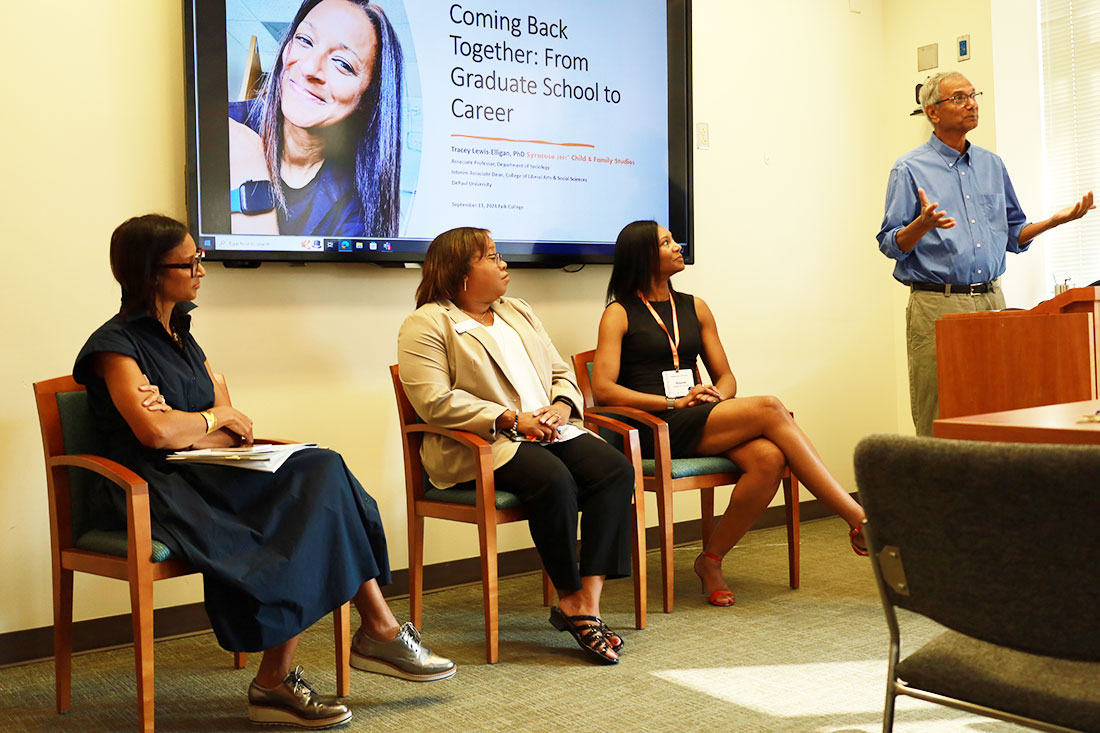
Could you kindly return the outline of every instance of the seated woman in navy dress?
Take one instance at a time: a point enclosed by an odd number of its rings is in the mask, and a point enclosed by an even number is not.
[[[636,221],[624,227],[617,239],[606,307],[600,322],[592,383],[597,404],[630,406],[650,412],[668,423],[672,457],[723,456],[736,463],[742,471],[726,509],[694,565],[711,605],[732,606],[735,600],[721,573],[722,558],[743,536],[774,497],[787,465],[809,491],[849,523],[851,545],[857,554],[866,555],[860,528],[865,513],[829,472],[811,442],[778,398],[771,396],[736,397],[737,383],[719,338],[715,318],[702,298],[674,291],[670,278],[685,268],[680,246],[667,229],[652,221]],[[714,384],[698,384],[696,362],[700,355]],[[653,443],[651,431],[640,431],[643,452],[652,455]]]
[[[265,652],[248,692],[250,720],[265,723],[287,723],[315,729],[347,721],[352,713],[336,699],[318,696],[291,665],[299,633],[351,598],[363,619],[352,645],[353,667],[421,682],[454,675],[455,665],[420,644],[418,631],[410,624],[398,625],[378,587],[390,582],[386,542],[377,506],[334,451],[309,449],[292,454],[276,474],[165,460],[172,450],[251,444],[254,424],[245,414],[230,405],[226,391],[215,382],[204,353],[190,333],[190,314],[204,275],[202,256],[183,224],[156,214],[124,221],[111,236],[111,268],[122,289],[122,310],[92,334],[77,358],[73,377],[86,386],[94,420],[108,439],[110,456],[148,481],[153,536],[204,576],[205,605],[219,644],[233,652]],[[126,517],[121,495],[109,494],[115,518]]]

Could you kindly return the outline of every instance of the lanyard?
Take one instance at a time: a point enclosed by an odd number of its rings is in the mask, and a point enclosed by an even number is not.
[[[672,314],[673,332],[674,336],[669,334],[668,330],[661,318],[642,292],[638,291],[638,296],[646,306],[657,323],[666,334],[668,338],[672,354],[674,366],[674,370],[679,371],[679,362],[678,347],[680,340],[680,336],[678,326],[677,311],[674,298],[671,292],[669,300]]]

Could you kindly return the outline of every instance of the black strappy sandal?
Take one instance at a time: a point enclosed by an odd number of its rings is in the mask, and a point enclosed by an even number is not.
[[[618,654],[625,645],[623,638],[600,619],[600,628],[601,632],[613,651],[617,652]],[[618,643],[612,643],[612,638],[618,639]]]
[[[617,656],[608,656],[614,652],[602,631],[603,623],[598,617],[582,615],[572,616],[567,616],[556,606],[551,606],[549,622],[560,631],[569,631],[580,647],[594,656],[605,664],[617,664],[619,660]],[[589,622],[578,625],[574,625],[575,621]]]

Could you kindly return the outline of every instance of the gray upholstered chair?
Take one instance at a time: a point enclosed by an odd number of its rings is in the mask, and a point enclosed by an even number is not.
[[[645,491],[653,491],[657,498],[664,612],[672,613],[674,605],[673,574],[673,494],[681,491],[696,490],[700,491],[702,541],[705,547],[714,525],[714,487],[735,484],[742,473],[736,464],[723,457],[671,458],[667,423],[645,411],[623,406],[595,405],[591,381],[595,349],[573,355],[572,359],[578,383],[585,401],[586,412],[624,417],[653,432],[654,458],[641,460]],[[797,590],[800,582],[799,495],[797,478],[787,469],[782,482],[785,502],[788,548],[789,586]]]
[[[49,504],[53,579],[55,688],[57,712],[68,712],[71,704],[71,683],[74,571],[129,581],[140,721],[142,731],[154,730],[153,585],[156,580],[187,575],[196,572],[173,555],[167,546],[151,538],[148,487],[144,479],[118,463],[104,457],[104,438],[94,427],[85,390],[68,375],[33,384],[44,446]],[[345,696],[350,692],[350,605],[345,604],[334,611],[338,695]],[[111,483],[125,492],[127,528],[112,530],[96,527],[98,499]],[[234,666],[239,669],[246,665],[245,653],[234,653]]]
[[[1100,534],[1095,527],[1100,511],[1100,447],[987,443],[873,435],[856,446],[856,476],[867,519],[865,530],[890,633],[889,667],[883,730],[892,731],[895,696],[906,695],[1045,731],[1100,731],[1100,583]],[[901,632],[895,608],[918,613],[948,628],[940,636],[900,659]]]

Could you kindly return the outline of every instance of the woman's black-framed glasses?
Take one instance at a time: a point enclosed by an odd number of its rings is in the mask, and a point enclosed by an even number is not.
[[[189,269],[192,277],[197,277],[201,263],[205,258],[206,254],[204,250],[198,250],[189,262],[181,263],[169,263],[158,265],[162,268],[173,269]]]

